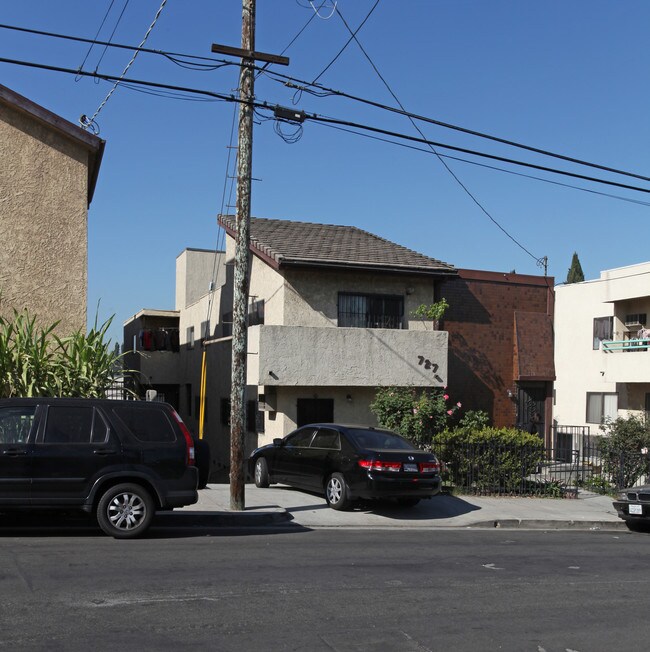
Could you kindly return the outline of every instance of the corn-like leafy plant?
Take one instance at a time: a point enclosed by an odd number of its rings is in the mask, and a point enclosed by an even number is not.
[[[122,372],[118,365],[121,357],[112,350],[110,340],[105,341],[106,334],[113,318],[100,325],[96,322],[87,335],[81,331],[66,337],[58,337],[54,332],[59,322],[46,326],[40,326],[36,317],[30,315],[28,311],[19,312],[14,310],[12,319],[0,318],[0,398],[18,397],[57,396],[80,397],[102,397]]]

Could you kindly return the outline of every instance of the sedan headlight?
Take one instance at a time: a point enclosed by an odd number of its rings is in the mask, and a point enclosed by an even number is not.
[[[620,500],[624,501],[628,500],[628,496],[627,492],[623,491],[617,493],[617,499]]]

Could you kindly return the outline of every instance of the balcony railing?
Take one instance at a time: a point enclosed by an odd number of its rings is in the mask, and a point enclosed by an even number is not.
[[[606,353],[620,352],[647,351],[650,347],[650,339],[627,339],[629,340],[602,341],[602,350]]]

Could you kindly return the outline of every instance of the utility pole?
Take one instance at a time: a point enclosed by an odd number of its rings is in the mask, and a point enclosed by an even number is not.
[[[231,440],[230,445],[230,509],[241,511],[245,508],[245,473],[244,464],[246,425],[246,386],[247,330],[246,319],[249,283],[249,244],[251,199],[253,120],[254,72],[251,58],[243,57],[241,61],[239,91],[240,98],[239,113],[237,174],[236,223],[236,243],[234,273],[233,318],[231,410],[230,419]],[[255,0],[242,0],[242,51],[254,52],[255,47]]]
[[[239,92],[240,104],[239,113],[237,175],[236,223],[236,240],[234,274],[232,358],[230,426],[230,509],[238,511],[245,509],[245,467],[246,408],[247,316],[249,281],[249,244],[251,203],[253,119],[254,79],[254,63],[256,59],[286,65],[290,62],[287,58],[255,52],[255,22],[256,0],[242,0],[242,34],[241,49],[216,44],[212,44],[212,51],[241,56]]]

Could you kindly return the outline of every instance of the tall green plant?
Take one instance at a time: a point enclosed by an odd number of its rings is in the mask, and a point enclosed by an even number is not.
[[[12,320],[0,317],[0,397],[68,396],[73,397],[102,397],[119,372],[117,364],[121,356],[111,349],[110,340],[103,341],[113,318],[100,325],[96,323],[87,335],[79,331],[68,337],[59,338],[54,332],[59,322],[46,326],[40,326],[35,318],[26,311],[14,311]]]
[[[0,389],[4,397],[19,396],[29,397],[46,395],[52,385],[57,368],[56,356],[51,347],[52,333],[58,323],[43,328],[37,325],[35,317],[30,316],[27,311],[20,313],[14,309],[13,320],[0,319],[0,371],[1,375]]]
[[[59,386],[59,396],[100,397],[104,396],[106,388],[114,382],[116,373],[116,364],[121,356],[111,349],[111,342],[103,340],[112,322],[112,316],[103,325],[98,325],[96,317],[93,328],[86,334],[81,331],[76,332],[70,336],[61,339],[54,336],[59,348],[60,372],[56,379]]]

